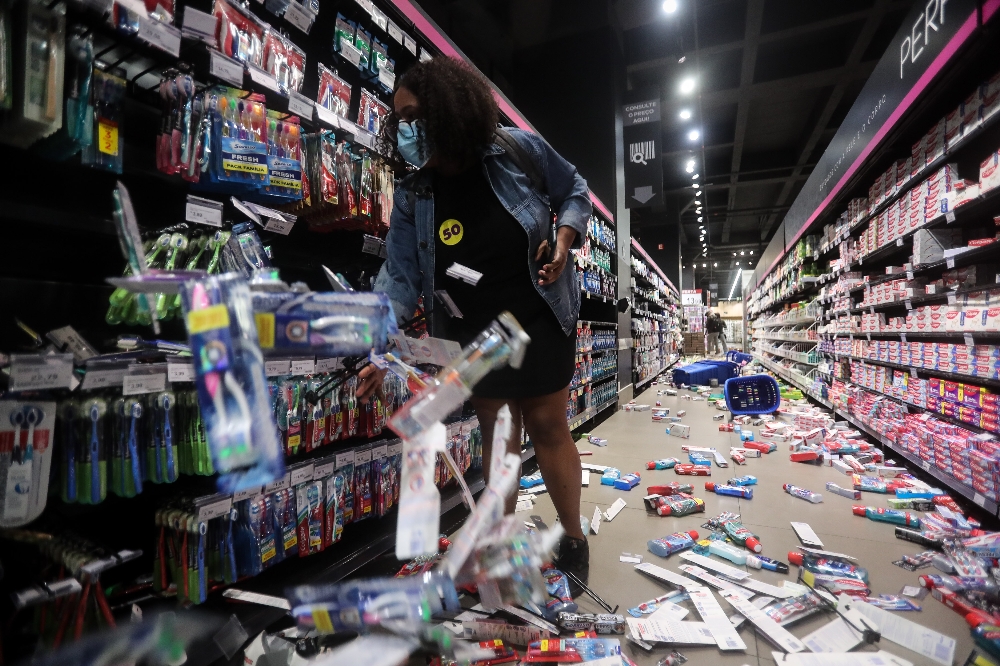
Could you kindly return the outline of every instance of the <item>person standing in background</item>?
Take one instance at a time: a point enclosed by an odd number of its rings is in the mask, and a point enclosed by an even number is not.
[[[721,354],[725,355],[728,353],[727,336],[728,335],[726,322],[722,319],[720,313],[716,313],[715,316],[717,317],[719,324],[719,340],[722,349]]]
[[[715,312],[709,311],[706,314],[705,330],[707,335],[706,355],[714,355],[718,353],[719,334],[721,329],[721,320]]]

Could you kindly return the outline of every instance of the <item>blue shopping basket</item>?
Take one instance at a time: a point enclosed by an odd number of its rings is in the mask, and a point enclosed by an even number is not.
[[[724,390],[727,407],[733,416],[769,414],[775,412],[780,405],[780,393],[778,384],[772,376],[760,374],[743,377],[737,377],[726,380]]]
[[[688,385],[710,385],[711,379],[716,379],[720,384],[728,379],[737,376],[739,372],[738,368],[735,364],[722,360],[711,360],[705,359],[689,365],[678,368],[673,371],[673,382],[677,385],[683,384]]]
[[[742,368],[750,363],[753,359],[752,355],[733,350],[728,352],[726,356],[727,361],[734,363]]]

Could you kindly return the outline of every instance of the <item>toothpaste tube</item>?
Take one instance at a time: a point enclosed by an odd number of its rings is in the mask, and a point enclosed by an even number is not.
[[[614,486],[615,481],[621,476],[621,472],[616,468],[609,468],[602,473],[601,485]]]
[[[726,484],[730,486],[742,486],[757,485],[757,477],[750,475],[746,475],[744,476],[736,477],[728,480]]]
[[[647,462],[647,469],[652,470],[660,470],[673,468],[679,461],[677,458],[668,458]]]
[[[812,503],[818,503],[822,502],[822,495],[790,484],[784,484],[783,489],[788,493],[794,496]]]
[[[588,442],[598,446],[606,446],[609,440],[606,439],[591,435],[588,438]]]
[[[647,541],[647,547],[649,551],[661,557],[666,557],[672,554],[693,546],[700,534],[696,531],[692,530],[687,532],[679,532],[656,539]]]
[[[782,562],[760,555],[748,555],[746,561],[746,565],[752,568],[759,569],[763,569],[780,573],[788,573],[789,569],[788,565]]]
[[[738,465],[746,465],[746,457],[741,453],[739,451],[731,450],[730,454],[733,461]]]
[[[614,480],[614,488],[620,490],[630,490],[639,484],[641,480],[639,473],[631,473]]]
[[[859,490],[843,488],[832,482],[826,482],[826,489],[830,492],[850,499],[857,500],[861,500],[861,493]]]
[[[914,488],[896,488],[896,497],[900,499],[933,499],[935,496],[945,494],[942,490],[935,488],[930,489]]]
[[[957,593],[943,588],[935,588],[931,590],[931,595],[946,606],[963,616],[968,624],[972,626],[977,626],[989,622],[997,623],[997,619],[984,611],[973,606],[969,603]]]
[[[901,527],[895,527],[895,534],[896,538],[909,541],[925,547],[941,548],[942,544],[942,538],[933,532],[922,532]]]
[[[712,463],[712,460],[703,454],[699,452],[689,452],[688,454],[690,463],[695,465],[708,466],[710,467]]]
[[[743,565],[747,562],[748,553],[744,550],[735,547],[729,544],[719,541],[710,541],[708,549],[710,553],[727,560],[737,565]]]
[[[935,506],[932,501],[923,499],[902,499],[894,497],[889,497],[887,501],[889,507],[894,509],[901,510],[928,511],[932,511]]]
[[[762,546],[757,537],[747,529],[737,520],[738,516],[722,522],[721,527],[728,537],[740,545],[755,553],[761,552]]]
[[[678,494],[687,494],[689,495],[693,493],[693,485],[689,484],[681,484],[677,482],[672,482],[665,485],[660,485],[647,487],[647,495],[659,495],[668,496]]]
[[[719,484],[712,482],[706,482],[705,489],[716,494],[736,497],[744,499],[752,499],[753,495],[752,488],[737,486],[731,486]]]
[[[919,577],[920,585],[928,589],[942,588],[956,592],[970,591],[980,593],[995,599],[998,595],[998,585],[992,578],[971,576],[965,576],[926,574]]]
[[[711,467],[709,466],[689,464],[677,464],[674,468],[675,473],[681,475],[707,476],[711,476]]]
[[[744,442],[742,448],[753,449],[766,454],[777,450],[777,445],[773,442],[761,442],[750,441]]]
[[[893,523],[910,527],[920,527],[920,519],[908,512],[889,509],[859,506],[852,506],[854,515],[866,517],[874,521]]]
[[[853,477],[854,488],[860,491],[880,493],[884,494],[888,492],[886,483],[878,477],[871,477],[855,474]]]
[[[968,551],[979,557],[991,558],[996,559],[1000,558],[1000,533],[996,532],[966,538],[962,541],[963,547]]]
[[[655,498],[656,512],[661,516],[683,516],[698,512],[704,512],[705,508],[705,504],[703,500],[698,498],[680,495],[673,496],[663,496]]]
[[[814,588],[818,585],[829,587],[833,592],[868,593],[867,583],[868,579],[867,570],[845,561],[801,552],[789,552],[788,557],[789,563],[802,567],[802,580],[808,585]]]
[[[795,462],[811,463],[816,464],[821,464],[823,456],[822,451],[815,449],[811,449],[807,450],[803,450],[792,453],[789,457],[790,461]]]
[[[730,450],[731,455],[739,454],[747,458],[761,458],[761,451],[757,449],[745,447],[732,447]]]

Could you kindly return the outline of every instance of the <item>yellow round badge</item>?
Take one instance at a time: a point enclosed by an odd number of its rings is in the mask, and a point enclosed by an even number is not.
[[[457,244],[462,240],[464,230],[462,225],[458,220],[452,219],[448,219],[442,223],[439,229],[439,236],[443,243],[450,246]]]

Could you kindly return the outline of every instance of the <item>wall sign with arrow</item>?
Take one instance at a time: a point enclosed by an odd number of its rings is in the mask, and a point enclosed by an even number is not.
[[[627,208],[649,207],[663,204],[662,167],[660,154],[661,136],[659,98],[655,98],[623,105],[623,145],[625,152],[625,187]]]

